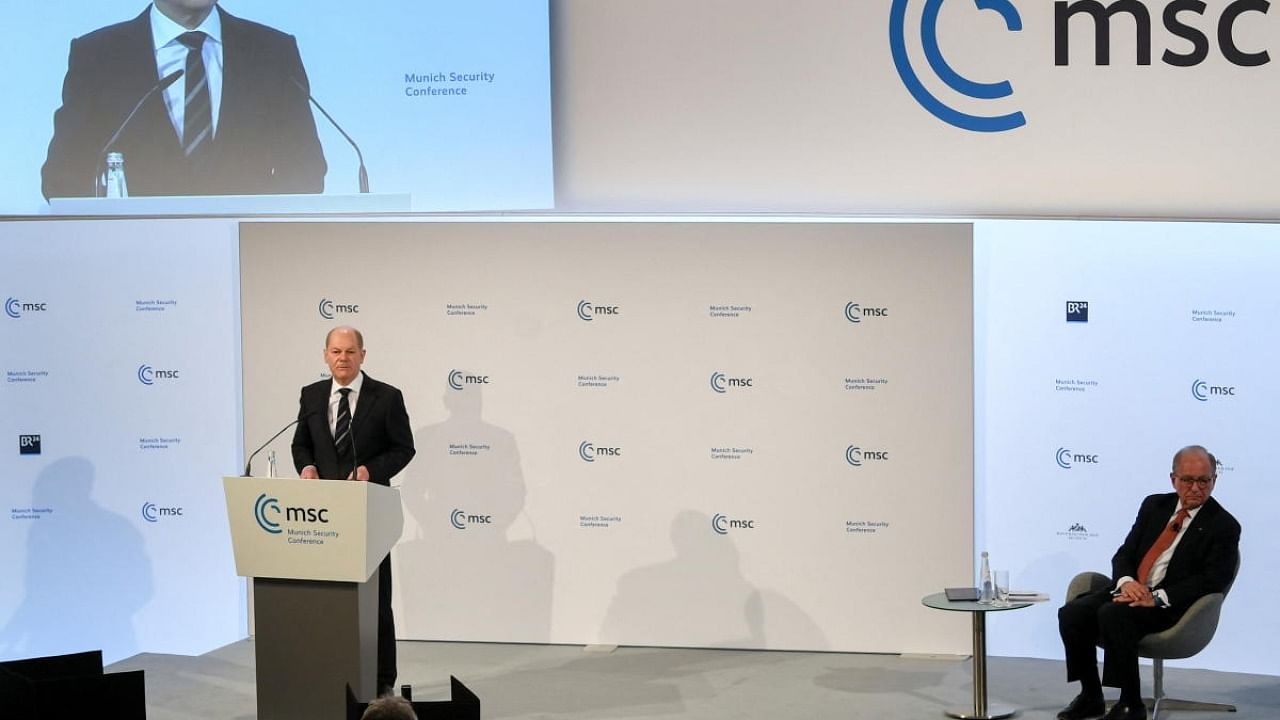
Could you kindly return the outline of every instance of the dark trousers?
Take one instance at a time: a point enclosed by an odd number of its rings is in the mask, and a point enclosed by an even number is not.
[[[1174,609],[1133,607],[1114,602],[1109,590],[1101,590],[1069,600],[1059,611],[1059,628],[1064,646],[1068,681],[1081,680],[1083,688],[1098,686],[1096,644],[1104,646],[1104,664],[1101,684],[1122,689],[1122,693],[1140,693],[1140,682],[1137,646],[1143,636],[1172,627],[1182,613]]]
[[[379,593],[377,667],[377,684],[380,689],[394,686],[397,674],[395,629],[392,611],[392,583],[391,562],[388,554],[379,565]]]

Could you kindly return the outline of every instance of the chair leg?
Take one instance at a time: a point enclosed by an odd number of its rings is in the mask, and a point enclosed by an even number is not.
[[[1237,707],[1231,704],[1214,703],[1184,700],[1171,698],[1164,698],[1157,703],[1157,709],[1153,716],[1152,720],[1156,720],[1156,714],[1165,711],[1184,711],[1207,712],[1215,711],[1224,712],[1237,712]]]
[[[1236,706],[1229,704],[1213,703],[1183,700],[1165,697],[1163,687],[1163,660],[1156,657],[1153,661],[1153,685],[1154,697],[1145,703],[1152,709],[1151,720],[1160,720],[1162,713],[1174,711],[1192,711],[1209,712],[1213,711],[1230,712],[1237,712]]]

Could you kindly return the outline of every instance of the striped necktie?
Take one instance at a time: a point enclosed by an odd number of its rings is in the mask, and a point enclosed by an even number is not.
[[[352,417],[348,397],[352,390],[348,388],[340,388],[339,392],[341,396],[338,404],[334,435],[335,439],[335,448],[339,462],[339,468],[343,470],[353,465],[354,459],[354,448],[351,435],[351,421]],[[345,472],[341,476],[345,478]]]
[[[208,84],[208,79],[202,53],[202,47],[207,37],[204,32],[192,31],[179,36],[178,41],[188,48],[185,66],[185,96],[182,144],[186,157],[195,159],[209,149],[213,133],[211,97]]]

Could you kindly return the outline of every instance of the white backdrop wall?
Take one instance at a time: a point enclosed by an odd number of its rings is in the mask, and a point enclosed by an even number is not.
[[[243,225],[241,246],[246,438],[264,438],[296,412],[298,387],[321,377],[323,334],[338,322],[356,324],[367,334],[367,373],[405,389],[419,454],[400,478],[406,511],[406,535],[395,553],[398,630],[404,638],[965,653],[968,624],[920,606],[921,596],[970,576],[972,410],[970,225],[951,224],[767,223],[446,223]]]
[[[1168,476],[1173,452],[1186,444],[1205,444],[1223,463],[1214,495],[1242,524],[1242,569],[1225,605],[1218,635],[1208,649],[1184,665],[1280,675],[1274,640],[1280,629],[1272,609],[1280,584],[1272,570],[1280,534],[1269,514],[1280,504],[1280,492],[1266,474],[1280,423],[1273,411],[1280,399],[1274,369],[1280,360],[1280,329],[1273,319],[1280,313],[1280,228],[1269,224],[1018,222],[979,222],[975,228],[978,332],[978,474],[986,539],[996,566],[1010,569],[1013,586],[1050,592],[1055,602],[998,618],[989,633],[992,654],[1061,658],[1055,613],[1071,576],[1086,569],[1110,574],[1110,559],[1130,528],[1142,497],[1171,490]],[[1067,303],[1088,302],[1087,322],[1067,322]]]
[[[943,2],[936,26],[941,56],[959,73],[981,83],[1011,82],[1011,96],[979,101],[945,86],[927,64],[920,42],[923,1],[904,1],[904,49],[924,88],[956,110],[983,117],[1022,112],[1027,124],[1006,132],[984,133],[959,129],[932,116],[909,94],[892,58],[890,35],[891,0],[552,0],[557,209],[574,212],[707,211],[939,213],[953,216],[1000,215],[1253,218],[1280,219],[1270,171],[1280,153],[1280,139],[1271,127],[1280,68],[1280,11],[1243,13],[1232,28],[1237,46],[1247,53],[1270,51],[1268,64],[1242,68],[1224,59],[1215,35],[1226,2],[1210,2],[1204,17],[1182,12],[1179,19],[1208,36],[1208,57],[1195,67],[1172,67],[1161,60],[1165,48],[1185,55],[1192,47],[1162,26],[1165,3],[1144,2],[1152,25],[1152,64],[1137,66],[1135,22],[1123,12],[1111,22],[1111,65],[1094,65],[1093,21],[1083,15],[1071,19],[1068,66],[1055,65],[1054,2],[1015,0],[1023,29],[1011,32],[996,10],[978,10],[972,2]]]
[[[0,223],[0,241],[6,260],[0,267],[0,376],[0,436],[7,451],[0,455],[0,660],[101,648],[109,662],[143,651],[199,654],[243,637],[246,628],[242,584],[234,574],[218,476],[235,471],[240,429],[235,223],[202,221]],[[41,454],[19,454],[20,437],[31,450],[38,436]]]

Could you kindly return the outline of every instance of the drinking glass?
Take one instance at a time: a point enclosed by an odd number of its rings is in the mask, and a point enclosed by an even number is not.
[[[1010,587],[1009,580],[1009,572],[1006,570],[998,570],[993,573],[994,580],[995,600],[996,605],[1002,607],[1009,607],[1009,600]]]

